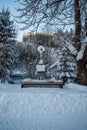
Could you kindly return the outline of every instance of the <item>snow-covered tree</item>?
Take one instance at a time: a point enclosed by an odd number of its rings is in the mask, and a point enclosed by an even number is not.
[[[70,79],[72,81],[76,79],[77,77],[77,69],[76,62],[73,56],[69,53],[68,49],[64,47],[60,53],[59,54],[59,65],[58,69],[57,73],[58,71],[57,75],[60,79],[61,78],[66,82],[68,82]]]
[[[5,10],[4,7],[0,13],[0,68],[1,82],[5,82],[6,76],[8,71],[11,67],[13,62],[14,53],[13,49],[14,50],[15,37],[16,35],[15,30],[13,25],[13,21],[11,20],[10,19],[10,13],[9,9]]]
[[[64,83],[67,82],[75,82],[75,81],[77,78],[77,67],[76,62],[74,58],[71,54],[69,50],[65,47],[62,48],[62,49],[58,51],[58,59],[57,60],[49,69],[51,73],[51,75],[50,73],[51,77],[54,77],[58,80],[62,79]]]

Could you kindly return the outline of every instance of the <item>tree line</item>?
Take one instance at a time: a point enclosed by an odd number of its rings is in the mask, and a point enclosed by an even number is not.
[[[39,45],[42,45],[52,47],[58,47],[61,43],[63,39],[68,40],[68,41],[71,40],[70,42],[72,42],[73,37],[74,38],[73,34],[74,36],[74,33],[72,29],[69,31],[65,30],[67,31],[63,31],[62,29],[57,29],[53,34],[49,34],[48,32],[48,34],[44,33],[28,33],[23,35],[22,41],[25,42],[31,43],[35,43]]]

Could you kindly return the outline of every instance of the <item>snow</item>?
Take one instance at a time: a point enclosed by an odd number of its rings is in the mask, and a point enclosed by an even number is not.
[[[87,35],[82,41],[83,44],[87,44]]]
[[[77,58],[77,61],[81,60],[83,56],[86,46],[84,43],[81,47],[81,49],[78,54],[76,60]]]
[[[58,60],[52,64],[49,68],[50,69],[55,68],[53,67],[58,67],[59,63],[59,60]]]
[[[21,71],[16,69],[12,71],[12,75],[17,75],[15,74],[22,75],[26,74],[27,73],[22,71],[24,70]]]
[[[55,88],[31,88],[21,89],[20,85],[12,85],[7,83],[5,84],[0,84],[0,130],[87,130],[87,87],[78,85],[76,84],[66,84],[63,89]]]
[[[66,47],[70,50],[71,54],[76,55],[77,55],[77,51],[75,47],[73,46],[74,45],[65,41],[66,45]]]
[[[30,78],[26,78],[21,82],[31,82],[31,79]]]
[[[47,82],[49,81],[45,80],[33,79],[26,78],[21,82]]]
[[[32,83],[36,82],[40,82],[39,83],[41,82],[43,83],[50,82],[56,82],[61,81],[62,83],[62,80],[56,80],[54,77],[50,79],[45,80],[47,79],[42,80],[36,79],[24,78],[26,79],[22,80],[23,84],[25,82],[34,82]]]
[[[41,59],[40,58],[39,65],[43,65],[43,60]]]
[[[39,63],[36,67],[36,72],[45,72],[46,68],[46,66],[44,65],[39,65]]]

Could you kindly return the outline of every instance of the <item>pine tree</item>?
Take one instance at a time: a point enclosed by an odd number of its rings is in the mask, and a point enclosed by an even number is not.
[[[15,30],[13,25],[13,21],[10,20],[10,14],[9,9],[5,10],[4,7],[0,13],[0,68],[1,82],[5,82],[8,70],[11,68],[13,60],[14,54],[14,50],[13,52],[14,48],[15,38],[16,35]]]
[[[76,62],[73,56],[72,56],[67,48],[63,47],[62,49],[63,50],[59,52],[59,57],[58,55],[59,59],[58,57],[59,61],[59,62],[57,70],[57,79],[63,79],[64,82],[74,81],[77,77],[77,69]]]

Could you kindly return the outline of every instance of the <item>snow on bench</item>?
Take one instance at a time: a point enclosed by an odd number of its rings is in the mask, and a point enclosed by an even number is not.
[[[63,82],[59,81],[54,81],[56,82],[52,81],[40,80],[30,80],[28,81],[26,80],[22,82],[21,87],[21,88],[34,87],[41,87],[54,88],[54,87],[59,88],[63,88]]]

